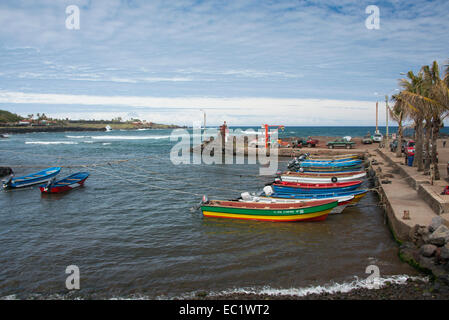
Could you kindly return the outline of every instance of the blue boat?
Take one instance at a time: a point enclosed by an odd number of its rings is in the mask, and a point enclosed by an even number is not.
[[[306,160],[301,162],[300,165],[303,168],[335,168],[362,166],[362,161],[360,160],[354,160],[335,162],[314,162]]]
[[[39,187],[42,193],[59,193],[66,192],[75,188],[83,186],[85,181],[89,176],[89,172],[79,172],[68,176],[58,181],[54,181],[54,178],[47,183],[42,185]]]
[[[339,192],[317,193],[274,193],[269,196],[272,198],[297,199],[322,199],[338,197],[347,196],[353,196],[357,198],[366,194],[369,191],[366,189],[362,189],[360,190],[349,191]]]
[[[57,175],[61,169],[60,167],[53,167],[31,174],[17,178],[12,175],[9,178],[9,179],[3,182],[3,188],[7,189],[12,188],[16,188],[25,187],[42,183],[47,182]]]
[[[340,183],[340,187],[337,182],[335,187],[308,187],[294,186],[295,183],[285,183],[284,185],[275,183],[271,185],[275,193],[302,194],[328,194],[329,192],[334,193],[338,193],[355,190],[362,185],[362,181],[355,181],[353,182]]]

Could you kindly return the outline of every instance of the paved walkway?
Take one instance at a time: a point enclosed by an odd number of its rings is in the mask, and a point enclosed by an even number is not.
[[[391,225],[398,238],[403,240],[407,239],[410,228],[417,224],[422,225],[429,225],[433,217],[440,215],[445,221],[445,224],[449,226],[449,195],[441,195],[440,193],[447,184],[445,180],[436,181],[431,186],[429,175],[418,173],[416,168],[412,167],[406,166],[403,158],[397,158],[395,154],[385,149],[379,149],[371,153],[371,159],[375,159],[381,164],[372,166],[375,171],[377,167],[381,167],[382,174],[388,174],[383,179],[381,174],[379,181],[386,180],[391,180],[389,184],[381,184],[381,190],[387,198],[387,212],[389,216]],[[403,219],[404,214],[404,210],[408,210],[410,219]],[[444,170],[441,174],[443,179],[446,173]]]

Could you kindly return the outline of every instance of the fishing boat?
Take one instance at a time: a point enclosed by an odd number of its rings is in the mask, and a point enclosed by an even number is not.
[[[301,167],[304,168],[334,168],[351,167],[363,165],[361,160],[334,161],[310,161],[306,160],[301,162],[300,163]]]
[[[52,167],[35,173],[20,177],[15,178],[12,174],[9,179],[3,182],[3,189],[16,188],[25,187],[43,183],[49,181],[59,173],[61,169],[60,167]]]
[[[322,173],[331,173],[348,172],[362,169],[362,165],[358,165],[356,166],[351,166],[347,167],[343,166],[343,167],[315,167],[301,168],[292,171],[301,172],[306,172],[313,173],[317,172]]]
[[[287,199],[310,200],[337,200],[341,197],[353,196],[353,199],[351,199],[349,205],[355,205],[367,194],[368,190],[366,189],[350,191],[340,192],[334,192],[314,194],[310,193],[306,194],[292,193],[291,194],[285,193],[267,192],[264,188],[264,192],[260,195],[272,198]]]
[[[332,183],[304,183],[298,182],[276,181],[271,185],[274,191],[278,193],[321,193],[336,192],[351,191],[357,189],[362,184],[362,180],[357,180],[353,181]]]
[[[328,157],[324,156],[319,156],[313,155],[313,156],[309,154],[305,154],[307,160],[322,161],[334,161],[350,159],[359,159],[360,157],[359,155],[355,154],[345,154],[332,156]]]
[[[306,172],[294,172],[288,171],[280,174],[280,180],[288,182],[311,183],[331,183],[344,182],[356,180],[359,180],[366,176],[366,171],[335,172],[332,173],[328,172],[322,172],[318,173]]]
[[[52,179],[46,184],[39,186],[41,193],[59,193],[66,192],[73,189],[84,185],[84,183],[89,176],[89,172],[79,172],[68,176],[60,180],[56,181],[55,182],[55,178]]]
[[[105,130],[107,132],[113,131],[112,130],[112,128],[108,125],[106,125]]]
[[[206,200],[200,205],[204,217],[226,218],[267,221],[280,222],[305,221],[321,221],[326,219],[328,215],[338,204],[338,200],[322,200],[311,202],[277,203],[244,202],[233,200],[228,201],[218,200]]]
[[[265,195],[272,194],[274,190],[270,189],[267,190],[267,185],[264,189],[264,195],[261,196],[251,195],[245,191],[238,200],[242,202],[273,203],[296,203],[294,202],[312,203],[318,201],[315,199],[299,199],[277,198],[273,198]],[[332,199],[325,199],[328,200],[336,200],[338,203],[336,207],[331,210],[330,214],[334,214],[341,213],[347,206],[351,204],[351,202],[354,198],[353,194],[347,196],[335,197]]]

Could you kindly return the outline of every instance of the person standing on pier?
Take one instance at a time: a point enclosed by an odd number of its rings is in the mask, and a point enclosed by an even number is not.
[[[225,120],[222,126],[220,126],[220,132],[222,140],[222,145],[224,146],[227,139],[228,128]]]

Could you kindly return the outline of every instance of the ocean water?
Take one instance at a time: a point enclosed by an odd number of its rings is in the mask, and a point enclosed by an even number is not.
[[[356,207],[348,208],[340,215],[329,216],[326,221],[303,223],[277,223],[204,218],[195,207],[204,195],[214,198],[228,199],[238,197],[242,191],[259,192],[273,177],[259,175],[259,166],[254,164],[232,165],[173,165],[168,156],[176,141],[170,141],[171,130],[44,133],[19,134],[0,140],[0,165],[12,166],[17,176],[52,166],[63,166],[61,177],[77,171],[90,171],[85,187],[60,195],[42,195],[37,187],[0,193],[0,298],[97,298],[101,299],[124,298],[169,299],[179,297],[190,297],[198,292],[222,293],[239,292],[303,294],[323,290],[348,289],[365,285],[370,273],[366,273],[367,266],[378,266],[381,278],[401,281],[418,273],[397,258],[397,247],[386,225],[383,210],[377,206],[377,196],[371,192]],[[365,135],[367,128],[287,128],[282,134],[299,136],[316,135]],[[66,267],[74,264],[80,269],[80,290],[70,291],[66,289]],[[287,163],[283,159],[279,169],[284,169]],[[367,180],[363,187],[372,187]]]

